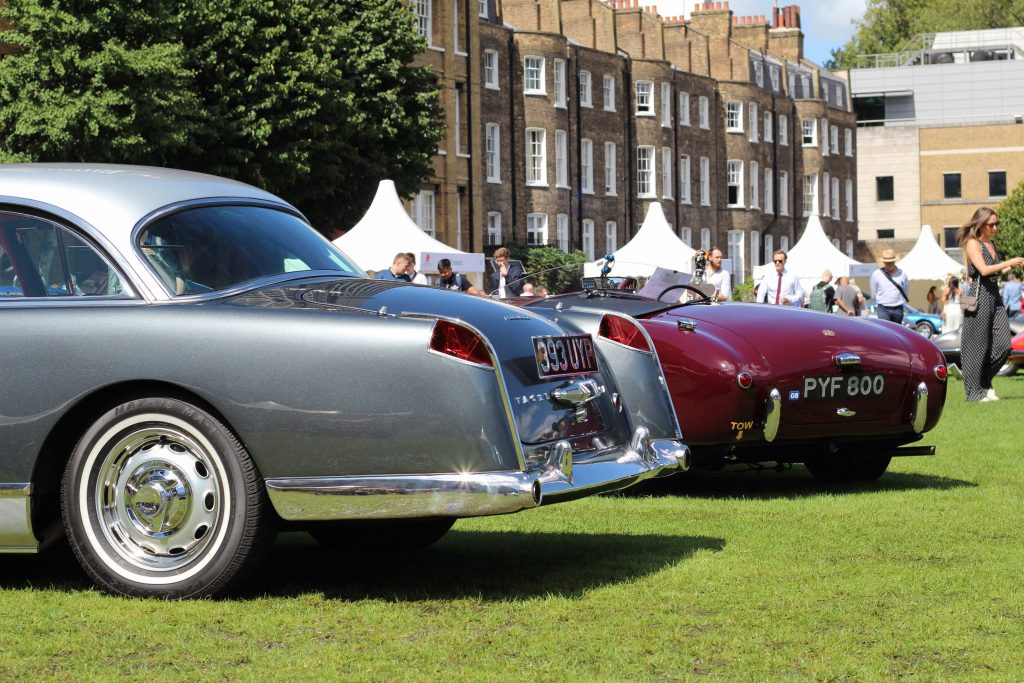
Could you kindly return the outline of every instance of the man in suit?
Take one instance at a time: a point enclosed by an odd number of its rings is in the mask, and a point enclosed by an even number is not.
[[[520,295],[525,282],[523,268],[518,262],[512,263],[510,259],[510,249],[502,247],[495,251],[494,256],[496,267],[490,278],[490,287],[489,291],[491,295],[496,295],[500,298],[506,298]]]
[[[788,258],[784,250],[776,250],[773,255],[773,261],[776,271],[767,273],[763,276],[757,288],[757,302],[781,305],[801,306],[804,293],[797,277],[785,267]]]

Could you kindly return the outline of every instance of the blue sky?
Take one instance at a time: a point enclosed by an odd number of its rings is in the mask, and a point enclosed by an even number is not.
[[[831,49],[843,45],[854,32],[853,20],[862,18],[866,5],[866,0],[835,0],[824,2],[817,0],[801,3],[784,0],[777,4],[781,7],[792,4],[799,4],[801,9],[801,23],[805,38],[805,58],[820,64],[829,58]],[[772,0],[730,0],[729,5],[735,16],[764,15],[770,21],[773,5]],[[688,16],[698,0],[641,0],[640,5],[656,5],[661,16]]]

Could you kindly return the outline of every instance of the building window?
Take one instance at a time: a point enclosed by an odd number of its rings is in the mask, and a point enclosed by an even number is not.
[[[848,128],[844,130],[845,156],[849,157],[853,157],[853,134],[851,129]]]
[[[562,108],[566,107],[567,97],[566,64],[564,60],[560,59],[554,59],[554,83],[555,99],[554,106]]]
[[[463,154],[462,141],[462,124],[463,120],[462,115],[463,98],[462,97],[462,83],[456,83],[454,91],[454,143],[456,155]]]
[[[485,18],[489,17],[488,10],[488,0],[478,0],[478,16]]]
[[[961,173],[943,173],[943,184],[944,198],[949,199],[957,199],[961,197]]]
[[[672,199],[672,190],[673,186],[672,173],[672,160],[673,152],[671,147],[662,147],[662,174],[663,198],[668,199]]]
[[[851,258],[853,258],[854,248],[854,241],[851,239],[846,239],[846,255]]]
[[[735,101],[727,101],[726,118],[726,128],[727,132],[743,132],[742,111],[742,103]]]
[[[845,194],[846,216],[846,220],[851,222],[854,220],[853,197],[853,181],[849,179],[845,181]]]
[[[417,31],[419,35],[427,40],[428,45],[433,45],[432,36],[432,4],[433,0],[415,0],[414,9],[417,19]]]
[[[710,130],[709,101],[706,96],[699,96],[698,105],[699,127],[706,130]]]
[[[943,229],[944,247],[947,252],[951,250],[957,249],[957,237],[956,235],[959,228],[958,226],[945,226]]]
[[[770,73],[772,88],[773,92],[780,92],[780,68],[776,66],[770,66]]]
[[[691,162],[689,154],[680,156],[680,178],[679,199],[680,203],[691,204]]]
[[[824,217],[830,216],[830,175],[827,173],[823,173],[823,204],[822,208]]]
[[[546,133],[545,129],[527,128],[526,133],[526,185],[547,186],[546,143]]]
[[[560,187],[564,188],[569,186],[568,175],[568,155],[567,136],[566,131],[560,130],[556,130],[555,135],[555,156],[556,176],[555,181],[556,187]]]
[[[817,195],[817,174],[805,174],[803,177],[803,216],[809,216],[813,214],[818,214]]]
[[[727,163],[727,206],[734,208],[743,207],[743,162],[740,160],[729,160]]]
[[[763,63],[759,61],[755,61],[753,67],[754,65],[754,71],[755,81],[758,87],[763,87],[764,83],[763,70]]]
[[[502,216],[500,212],[488,212],[487,217],[487,246],[499,246],[503,243],[502,236]]]
[[[751,230],[750,235],[750,261],[751,269],[755,268],[760,265],[760,233],[756,230]]]
[[[680,238],[687,246],[692,246],[692,229],[689,227],[681,227],[679,232]]]
[[[876,231],[877,239],[893,239],[895,235],[894,229],[879,229]]]
[[[1005,197],[1007,194],[1006,175],[1006,171],[988,171],[989,193],[989,197]]]
[[[653,93],[653,82],[649,81],[637,81],[635,85],[636,111],[636,116],[653,116],[654,112]]]
[[[789,216],[789,199],[788,176],[788,172],[784,171],[779,171],[779,212],[781,216]]]
[[[462,55],[460,41],[460,30],[461,26],[459,8],[460,0],[452,0],[453,32],[453,48],[455,53]]]
[[[690,109],[690,101],[689,94],[685,92],[680,92],[678,96],[678,114],[679,124],[683,126],[691,126]]]
[[[838,220],[841,218],[840,209],[840,181],[838,177],[832,177],[832,184],[831,215],[833,219]]]
[[[500,131],[499,124],[495,123],[487,123],[485,129],[485,149],[487,182],[501,183],[500,170]]]
[[[414,203],[414,220],[418,227],[430,236],[435,236],[435,194],[433,190],[421,190],[416,196]]]
[[[780,237],[780,246],[779,248],[788,253],[789,249],[789,237],[784,235]]]
[[[608,141],[605,145],[605,165],[604,169],[605,173],[605,194],[609,196],[616,196],[616,159],[617,153],[616,144]]]
[[[708,157],[700,157],[700,204],[703,206],[710,206],[710,162]]]
[[[641,146],[637,148],[637,196],[643,198],[655,197],[654,175],[655,171],[655,160],[654,156],[655,150],[653,146]]]
[[[662,113],[661,122],[662,127],[671,127],[672,123],[671,110],[671,85],[668,83],[661,83],[661,109]]]
[[[528,214],[527,219],[527,242],[529,246],[545,246],[547,243],[548,219],[547,214]]]
[[[556,214],[556,238],[559,249],[565,253],[569,253],[569,239],[568,216],[567,214]]]
[[[777,117],[778,125],[778,137],[780,146],[788,146],[788,116],[779,114]]]
[[[894,178],[891,176],[881,176],[876,178],[876,201],[894,201]]]
[[[821,121],[821,149],[823,156],[829,156],[828,124],[827,119],[823,118]]]
[[[774,181],[772,168],[766,168],[764,172],[764,195],[765,199],[764,204],[764,212],[770,214],[774,212]]]
[[[756,103],[752,102],[748,104],[749,114],[749,124],[750,128],[749,133],[749,142],[757,142],[759,137],[758,126],[757,107]]]
[[[580,181],[582,193],[593,194],[594,190],[593,185],[593,144],[591,140],[585,138],[581,140],[581,177]]]
[[[580,71],[579,76],[580,100],[580,106],[587,107],[592,107],[591,76],[590,72],[586,71]]]
[[[730,230],[728,233],[728,257],[731,261],[731,272],[733,282],[742,282],[744,270],[744,230]]]
[[[801,123],[802,135],[802,142],[803,146],[817,146],[816,133],[817,127],[815,119],[802,119]]]
[[[835,248],[836,250],[840,250],[840,242],[839,238],[833,238],[832,240],[832,244]]]
[[[774,244],[772,235],[765,235],[763,242],[763,258],[762,263],[771,263],[772,257],[774,253]]]
[[[764,111],[763,116],[763,134],[765,142],[773,142],[773,134],[772,115],[771,111]]]
[[[606,253],[613,253],[617,248],[617,224],[613,221],[607,221],[605,226],[606,228]]]
[[[586,259],[592,261],[595,259],[594,228],[594,221],[589,219],[582,220],[582,246]]]
[[[615,78],[610,75],[604,75],[603,80],[603,88],[602,92],[603,96],[603,108],[607,111],[615,111]]]
[[[535,56],[526,56],[524,59],[524,94],[545,94],[544,75],[544,58]]]
[[[710,228],[701,228],[701,243],[700,245],[702,249],[707,250],[711,249],[711,243]]]
[[[840,155],[839,143],[838,130],[838,126],[833,125],[830,129],[831,145],[831,154],[836,155]]]
[[[758,162],[750,162],[750,169],[749,179],[750,183],[750,208],[759,208],[759,166]]]
[[[498,55],[497,51],[488,49],[484,51],[484,84],[486,88],[493,89],[499,89],[498,72]]]

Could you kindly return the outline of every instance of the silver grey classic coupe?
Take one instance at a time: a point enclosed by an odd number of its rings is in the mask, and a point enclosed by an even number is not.
[[[88,575],[106,592],[138,596],[187,597],[210,595],[234,585],[249,572],[282,524],[306,528],[326,544],[368,540],[425,545],[445,534],[456,518],[507,513],[617,488],[686,467],[687,457],[654,351],[633,342],[642,329],[614,313],[595,336],[495,301],[422,286],[371,280],[307,224],[295,207],[255,187],[201,174],[144,167],[43,164],[0,167],[0,552],[34,553],[63,532]]]

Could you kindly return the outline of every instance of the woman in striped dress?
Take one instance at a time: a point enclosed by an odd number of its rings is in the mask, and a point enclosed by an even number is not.
[[[998,288],[998,274],[1024,265],[1024,257],[1014,257],[1000,262],[992,241],[1000,223],[997,215],[991,208],[983,207],[977,210],[971,220],[958,229],[957,237],[964,250],[967,266],[967,273],[972,282],[968,294],[977,295],[977,309],[973,312],[965,312],[961,332],[961,362],[967,401],[993,401],[998,399],[992,387],[992,380],[1005,361],[1009,353],[1011,336],[1006,312]]]

